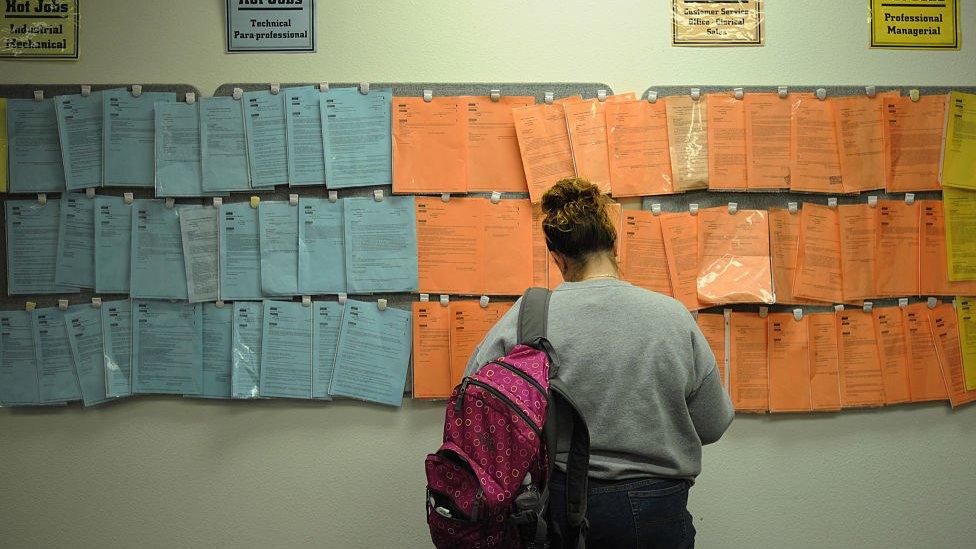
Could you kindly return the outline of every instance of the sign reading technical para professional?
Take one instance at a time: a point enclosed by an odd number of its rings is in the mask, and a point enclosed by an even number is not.
[[[315,52],[314,16],[314,0],[227,0],[227,51],[232,52]]]

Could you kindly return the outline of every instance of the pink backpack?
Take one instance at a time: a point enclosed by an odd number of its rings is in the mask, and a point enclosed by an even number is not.
[[[523,297],[519,311],[518,344],[505,356],[484,365],[455,388],[447,405],[443,445],[426,459],[427,489],[427,519],[435,546],[439,548],[507,548],[584,547],[587,527],[586,516],[587,477],[589,458],[589,436],[585,422],[555,375],[554,353],[546,337],[546,321],[550,292],[543,288],[530,288]],[[548,486],[556,444],[557,408],[560,416],[571,415],[572,436],[567,461],[567,521],[570,532],[560,532],[548,522]]]

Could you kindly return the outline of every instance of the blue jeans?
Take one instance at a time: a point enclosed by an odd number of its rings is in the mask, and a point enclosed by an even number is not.
[[[687,505],[690,482],[683,480],[653,478],[621,481],[601,481],[590,478],[587,515],[590,524],[587,539],[587,547],[592,549],[601,548],[693,548],[696,532]],[[566,532],[565,515],[565,475],[557,470],[554,474],[550,486],[550,498],[551,520],[562,532]]]

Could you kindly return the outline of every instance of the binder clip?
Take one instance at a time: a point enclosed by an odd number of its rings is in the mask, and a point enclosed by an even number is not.
[[[129,205],[133,204],[134,200],[134,196],[132,192],[126,192],[124,193],[123,194],[123,202],[128,205]]]
[[[802,319],[804,314],[802,309],[800,308],[794,308],[793,311],[793,316],[796,322],[797,321],[801,321]]]
[[[38,193],[37,198],[38,203],[43,206],[47,204],[47,194],[45,193]]]
[[[738,100],[742,100],[744,96],[744,89],[741,87],[737,87],[733,89],[733,94],[735,99]]]
[[[783,86],[778,86],[778,91],[777,89],[778,96],[779,98],[784,99],[788,97],[788,86],[782,85]]]
[[[301,297],[302,301],[302,306],[305,307],[310,307],[312,302],[311,301],[311,296],[307,295],[304,295]]]
[[[441,201],[446,203],[450,201],[451,197],[450,193],[441,193]]]
[[[554,100],[554,92],[548,91],[544,93],[544,103],[547,104],[553,104]]]
[[[938,304],[938,299],[935,297],[928,297],[927,300],[927,307],[930,309],[935,309]]]
[[[873,302],[869,301],[864,301],[862,306],[863,312],[867,313],[871,313],[873,309]]]
[[[387,309],[388,305],[387,299],[381,298],[377,300],[377,306],[380,311],[384,311]]]
[[[348,298],[347,294],[343,292],[341,292],[337,294],[338,303],[343,304],[345,304]]]
[[[169,197],[171,198],[165,198],[164,203],[165,207],[169,209],[173,209],[175,206],[175,198]]]
[[[428,103],[432,101],[433,96],[433,92],[429,89],[425,89],[422,94],[423,100],[423,101]]]
[[[34,90],[33,95],[34,101],[39,102],[44,100],[44,91],[42,90]]]
[[[501,97],[501,93],[499,89],[493,89],[489,91],[489,96],[492,102],[499,102]]]
[[[102,299],[99,297],[92,297],[91,300],[91,304],[92,308],[96,309],[100,309],[102,306]]]
[[[907,297],[905,298],[899,298],[898,301],[898,305],[900,308],[904,308],[908,306],[909,300]]]
[[[95,188],[93,187],[89,187],[85,189],[85,194],[87,198],[91,199],[95,198],[96,194]]]
[[[821,101],[825,100],[827,96],[827,92],[825,88],[821,87],[822,88],[817,88],[815,92],[815,96]]]
[[[867,97],[872,98],[876,97],[876,86],[872,85],[867,85],[869,86],[865,86],[865,90]]]
[[[657,216],[661,215],[662,207],[660,203],[652,203],[651,206],[651,211],[652,215]]]
[[[233,99],[237,100],[241,100],[243,96],[243,89],[238,87],[234,87],[236,88],[233,88],[232,95]]]
[[[798,202],[788,202],[787,207],[788,211],[790,214],[794,214],[798,213]]]
[[[728,205],[728,213],[733,215],[737,213],[738,209],[738,206],[736,202],[729,202]]]
[[[647,93],[647,98],[648,102],[653,103],[651,104],[656,103],[656,102],[658,98],[658,92],[655,90],[649,90]]]
[[[489,199],[492,204],[498,204],[501,200],[501,192],[497,191],[493,191],[491,194]]]
[[[326,82],[322,82],[324,83],[319,83],[318,87],[319,93],[329,91],[330,88],[328,83]]]
[[[225,306],[225,301],[221,299],[217,299],[215,302],[215,307],[218,308],[224,308]]]
[[[138,84],[133,84],[131,87],[131,93],[133,97],[140,97],[142,93],[142,85]]]
[[[485,308],[487,308],[491,299],[488,296],[484,295],[480,297],[479,302],[480,307]]]
[[[607,90],[605,89],[601,89],[597,90],[597,98],[599,102],[605,102],[607,98]]]
[[[836,208],[838,204],[838,201],[836,197],[828,197],[827,202],[827,206],[830,208]]]
[[[59,299],[58,302],[58,308],[62,311],[66,311],[68,308],[69,304],[69,300],[67,299]]]
[[[429,297],[430,297],[428,293],[420,293],[419,296],[419,301],[422,302],[429,302]]]
[[[373,197],[376,202],[382,202],[384,198],[383,190],[379,189],[375,189],[374,191],[373,189]]]
[[[260,201],[260,197],[256,196],[251,196],[249,201],[251,208],[256,209],[259,207]]]
[[[91,85],[81,85],[81,96],[84,97],[89,97],[91,94]]]
[[[370,90],[370,83],[368,82],[360,82],[359,86],[359,90],[360,94],[364,95],[368,95]]]
[[[190,104],[194,104],[196,101],[196,94],[193,92],[187,92],[185,95],[185,103]]]
[[[276,95],[280,93],[281,88],[280,83],[271,83],[270,86],[270,91],[272,95]]]
[[[920,91],[917,89],[913,89],[909,90],[909,98],[914,102],[918,102],[920,99]]]
[[[694,216],[698,214],[699,209],[699,205],[696,203],[692,203],[690,204],[689,205],[689,211],[690,215]]]
[[[450,300],[449,295],[445,294],[441,294],[439,298],[440,305],[446,307],[449,305]]]
[[[328,199],[330,203],[336,203],[338,199],[338,195],[337,191],[328,191]]]
[[[213,197],[212,202],[212,207],[215,208],[219,208],[222,204],[222,197]]]
[[[873,208],[877,207],[878,201],[878,197],[875,195],[869,195],[867,198],[867,203],[869,207]]]
[[[759,306],[758,314],[760,318],[766,318],[768,315],[768,307],[762,306],[760,308]]]
[[[300,195],[292,193],[294,194],[289,194],[289,198],[288,201],[290,206],[297,206],[299,202],[299,196]]]
[[[913,205],[915,201],[915,197],[914,193],[906,193],[904,199],[905,203],[908,205]]]
[[[694,87],[690,89],[690,95],[693,101],[699,101],[699,100],[701,96],[701,92],[700,88]]]
[[[35,310],[36,308],[36,302],[32,301],[29,301],[25,302],[25,311],[30,312]]]
[[[842,304],[836,304],[835,303],[834,308],[835,313],[844,311],[844,305]]]

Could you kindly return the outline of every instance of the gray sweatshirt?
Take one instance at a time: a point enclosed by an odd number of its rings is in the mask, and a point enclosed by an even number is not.
[[[615,279],[595,279],[579,282],[564,282],[554,291],[550,303],[548,335],[554,349],[559,377],[569,389],[588,425],[591,439],[590,477],[608,480],[619,480],[643,477],[694,478],[701,472],[701,445],[716,442],[730,425],[734,414],[730,399],[722,387],[714,356],[691,314],[678,301]],[[465,374],[469,375],[489,361],[505,355],[516,343],[519,302],[490,330],[469,361]],[[561,435],[556,462],[563,470],[568,440]]]

